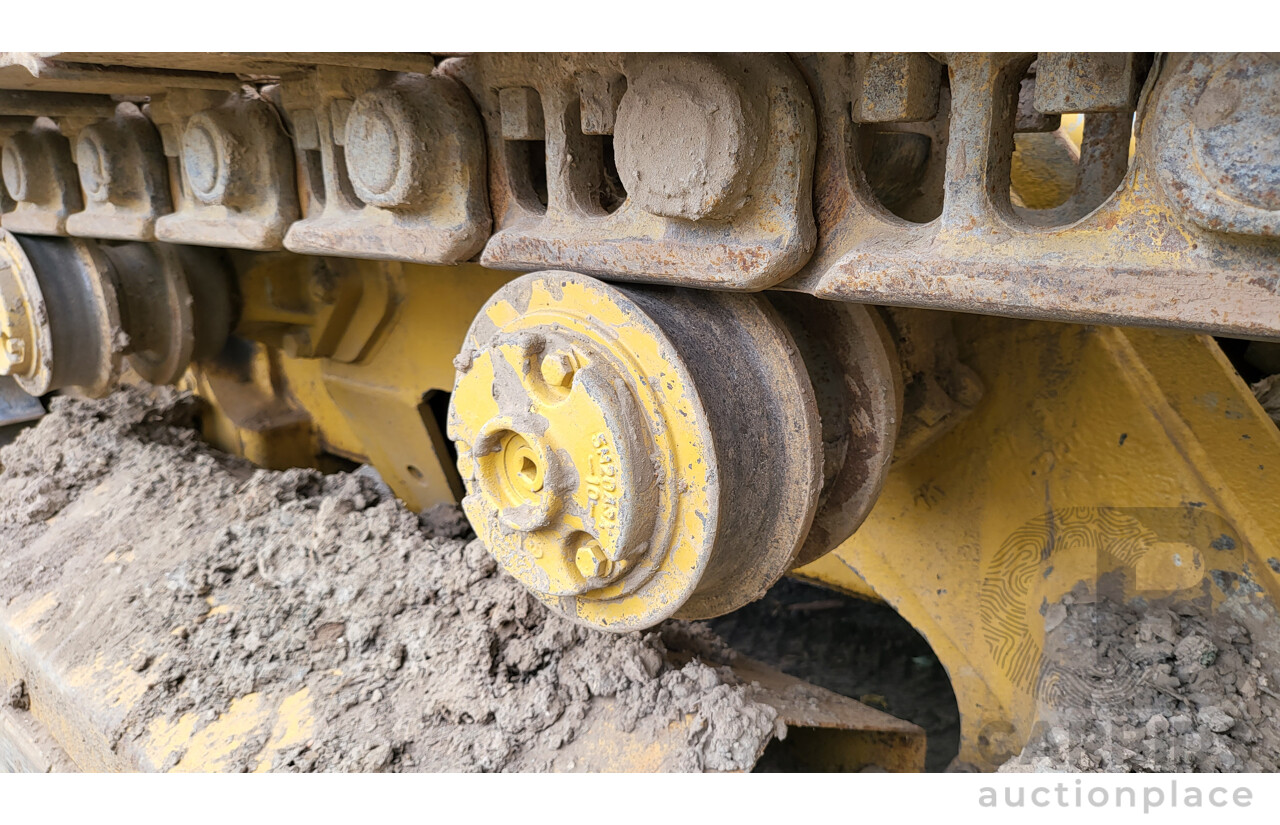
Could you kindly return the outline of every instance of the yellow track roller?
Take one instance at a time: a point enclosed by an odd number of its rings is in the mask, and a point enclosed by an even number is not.
[[[522,277],[499,290],[476,318],[456,364],[459,371],[449,414],[449,435],[457,442],[459,470],[467,489],[463,508],[497,560],[547,604],[586,624],[620,631],[646,627],[673,615],[694,619],[720,615],[757,598],[792,566],[836,546],[863,518],[888,463],[898,402],[883,328],[863,309],[850,309],[842,346],[829,346],[814,336],[793,337],[782,312],[762,296],[637,287],[621,288],[568,272],[545,272]],[[814,516],[822,527],[814,546],[805,547]],[[796,314],[798,302],[783,301],[784,312]],[[821,376],[817,393],[810,369]]]

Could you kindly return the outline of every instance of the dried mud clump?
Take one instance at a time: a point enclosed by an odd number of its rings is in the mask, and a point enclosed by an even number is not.
[[[1107,599],[1096,599],[1079,589],[1051,608],[1056,625],[1049,631],[1038,691],[1042,722],[1022,752],[1003,766],[1005,771],[1123,771],[1272,772],[1280,768],[1280,656],[1275,637],[1276,617],[1244,601],[1208,608],[1203,600],[1123,604]]]
[[[143,697],[106,733],[117,754],[154,754],[156,732],[195,714],[194,738],[247,695],[308,696],[310,721],[305,737],[286,748],[270,747],[270,728],[247,736],[215,765],[224,770],[578,770],[604,767],[569,747],[600,721],[641,744],[683,723],[687,732],[663,767],[686,770],[739,770],[751,767],[767,740],[784,732],[773,708],[753,701],[700,628],[671,622],[658,632],[615,635],[588,630],[551,613],[502,572],[453,507],[412,514],[372,474],[263,471],[204,446],[192,427],[197,403],[185,395],[127,390],[101,401],[54,400],[49,415],[0,453],[0,613],[37,591],[70,592],[71,581],[93,581],[73,605],[61,604],[50,616],[74,609],[94,627],[63,643],[63,654],[88,664],[98,657],[123,662],[146,683]],[[180,744],[150,767],[179,768],[189,752]],[[696,653],[673,665],[667,642]]]

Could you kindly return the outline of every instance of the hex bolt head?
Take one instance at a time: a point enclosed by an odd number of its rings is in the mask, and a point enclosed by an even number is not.
[[[568,388],[572,383],[577,367],[571,354],[563,351],[557,351],[544,356],[541,362],[540,370],[542,377],[549,386]]]
[[[591,539],[578,549],[575,556],[575,564],[580,574],[588,579],[601,578],[608,576],[612,569],[612,562],[604,553],[598,541]]]
[[[0,375],[22,374],[28,365],[28,355],[27,342],[20,334],[16,334],[10,329],[0,331],[0,348],[3,352],[3,356],[0,360]]]

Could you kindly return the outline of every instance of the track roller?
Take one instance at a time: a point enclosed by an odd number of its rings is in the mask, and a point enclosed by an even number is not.
[[[618,287],[568,272],[542,272],[516,279],[494,294],[472,324],[461,356],[449,414],[449,434],[457,444],[467,515],[499,563],[548,605],[585,624],[620,631],[648,627],[668,617],[703,618],[722,614],[758,598],[801,557],[815,515],[833,525],[850,521],[819,510],[825,499],[841,510],[855,495],[830,493],[836,479],[848,480],[842,461],[827,469],[820,409],[838,399],[847,420],[883,429],[873,440],[888,447],[871,465],[888,466],[897,398],[883,338],[871,321],[863,325],[868,347],[880,351],[865,387],[871,406],[825,385],[820,398],[803,357],[822,349],[827,369],[844,371],[837,347],[798,346],[781,314],[764,296],[646,287]],[[847,456],[853,437],[848,425],[837,425],[829,442]],[[822,552],[834,533],[825,529]]]
[[[0,230],[0,297],[4,300],[0,321],[0,374],[13,376],[23,390],[35,397],[57,389],[71,389],[90,397],[102,396],[116,385],[126,361],[144,379],[157,384],[176,382],[192,360],[217,353],[232,327],[233,307],[228,276],[216,251],[140,243],[109,244],[71,238],[20,236]]]

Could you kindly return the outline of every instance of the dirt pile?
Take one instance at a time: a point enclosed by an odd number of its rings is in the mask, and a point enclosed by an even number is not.
[[[1049,630],[1039,686],[1042,725],[1020,754],[1003,766],[1005,771],[1276,771],[1280,766],[1280,647],[1276,642],[1276,619],[1242,603],[1206,608],[1204,600],[1125,605],[1109,599],[1095,599],[1079,589],[1045,614]]]
[[[197,407],[189,397],[169,393],[153,398],[128,390],[96,403],[56,399],[47,418],[0,453],[0,610],[70,577],[96,577],[74,608],[94,620],[93,643],[74,655],[120,657],[146,680],[146,693],[107,734],[117,753],[142,748],[156,729],[194,711],[202,728],[248,694],[310,692],[314,728],[304,742],[263,759],[267,736],[249,737],[221,766],[229,770],[508,770],[593,769],[570,746],[608,707],[609,723],[643,743],[678,721],[692,720],[675,756],[662,766],[687,770],[747,769],[781,726],[772,707],[754,702],[728,669],[715,663],[715,645],[699,627],[670,622],[658,632],[617,636],[581,628],[550,613],[502,572],[451,507],[420,516],[408,511],[367,473],[266,472],[205,447],[191,426]],[[679,668],[668,661],[667,644],[674,640],[705,653]],[[180,747],[154,767],[178,766],[186,754]]]
[[[1273,374],[1251,385],[1251,389],[1259,402],[1270,417],[1280,424],[1280,374]]]

